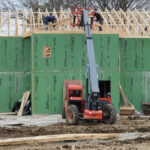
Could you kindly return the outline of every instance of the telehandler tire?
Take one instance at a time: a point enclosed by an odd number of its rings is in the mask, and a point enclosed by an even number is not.
[[[65,102],[63,102],[61,111],[62,119],[65,119],[66,118],[65,111]]]
[[[103,122],[107,124],[114,124],[116,121],[116,111],[113,105],[111,104],[106,104],[105,106],[104,104],[103,113]]]
[[[79,113],[78,109],[76,105],[69,105],[66,111],[66,121],[68,125],[74,125],[78,124],[79,120]]]

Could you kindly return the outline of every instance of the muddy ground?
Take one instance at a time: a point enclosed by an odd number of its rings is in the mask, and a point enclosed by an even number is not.
[[[82,121],[79,125],[73,126],[68,126],[64,123],[59,123],[42,127],[35,126],[25,127],[21,125],[23,124],[17,124],[12,127],[14,128],[0,128],[0,139],[18,137],[38,136],[41,135],[48,135],[76,133],[123,133],[123,135],[121,135],[126,137],[122,140],[118,139],[111,139],[103,141],[104,140],[97,140],[79,141],[59,142],[55,143],[35,144],[18,145],[14,146],[2,146],[1,145],[0,150],[11,150],[15,149],[20,150],[39,150],[37,149],[43,150],[47,149],[51,150],[55,149],[66,150],[74,150],[80,149],[80,150],[84,149],[85,150],[89,149],[96,150],[106,149],[121,150],[142,150],[150,150],[150,118],[148,117],[133,116],[131,117],[118,117],[117,121],[115,124],[111,125],[101,123]],[[135,136],[130,138],[130,134],[134,134],[133,133],[141,134],[142,136]],[[148,136],[143,137],[147,134]]]

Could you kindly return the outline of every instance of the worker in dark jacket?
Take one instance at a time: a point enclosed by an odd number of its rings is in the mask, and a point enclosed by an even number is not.
[[[98,13],[95,11],[94,13],[94,17],[96,17],[96,22],[97,22],[101,25],[103,25],[104,20],[102,16]],[[102,27],[100,25],[99,27],[99,31],[102,31]]]
[[[51,14],[48,16],[44,16],[42,17],[44,25],[46,26],[50,23],[55,23],[57,21],[56,17]],[[53,29],[55,29],[55,25],[53,25]],[[48,27],[46,27],[45,30],[48,30]]]
[[[50,23],[55,23],[56,21],[56,17],[50,14],[51,15],[43,17],[43,21],[44,25],[48,25]]]

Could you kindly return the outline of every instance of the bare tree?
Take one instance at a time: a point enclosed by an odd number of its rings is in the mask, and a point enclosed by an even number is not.
[[[52,11],[53,7],[54,9],[55,7],[56,11],[59,11],[62,6],[63,9],[64,1],[65,0],[43,0],[42,10],[43,9],[47,8],[49,11]]]
[[[73,6],[77,7],[88,8],[92,8],[96,9],[99,8],[104,11],[106,9],[110,10],[114,8],[115,10],[119,10],[120,8],[124,10],[125,12],[128,8],[131,9],[136,9],[134,8],[141,9],[143,8],[148,9],[150,6],[150,0],[23,0],[21,1],[24,7],[28,8],[32,8],[34,12],[35,11],[39,11],[38,10],[40,7],[41,11],[45,11],[46,7],[50,12],[54,8],[57,10],[55,11],[59,11],[60,8],[66,9]],[[8,4],[7,1],[11,4],[11,0],[5,0],[0,0],[1,2],[5,8],[8,8],[7,5]],[[14,9],[15,9],[12,4],[11,8]]]
[[[146,5],[148,9],[149,6],[150,8],[150,5],[147,5],[148,3],[150,4],[149,0],[91,0],[90,3],[93,8],[99,8],[104,11],[106,9],[110,10],[114,8],[116,10],[117,10],[121,9],[125,11],[129,8],[130,9],[135,9],[135,8],[139,9],[146,8]]]
[[[27,8],[32,8],[34,12],[35,11],[39,11],[38,10],[40,7],[41,11],[45,11],[46,7],[49,11],[53,11],[52,10],[54,7],[58,12],[61,6],[62,7],[63,7],[64,1],[65,0],[22,0],[23,5]]]
[[[6,11],[11,10],[12,11],[18,9],[18,10],[21,9],[20,5],[22,4],[18,1],[8,0],[3,1],[5,0],[0,0],[0,8],[1,8]]]
[[[90,0],[64,0],[64,7],[66,8],[74,6],[75,7],[86,8],[90,8]]]
[[[27,8],[31,9],[32,7],[33,11],[38,11],[38,8],[42,7],[41,6],[41,4],[39,0],[22,0],[22,3],[25,8]]]

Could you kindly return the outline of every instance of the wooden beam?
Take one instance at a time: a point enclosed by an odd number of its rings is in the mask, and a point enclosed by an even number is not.
[[[61,7],[62,11],[62,15],[65,20],[66,18],[66,16],[62,8]]]
[[[120,107],[120,108],[119,112],[120,110],[119,114],[122,115],[127,115],[128,116],[136,114],[135,113],[135,109],[132,107]]]
[[[63,19],[63,10],[64,9],[60,8],[59,17],[59,21],[60,23]]]
[[[37,28],[41,27],[40,26],[40,24],[41,18],[40,9],[38,9],[37,22]]]
[[[17,115],[17,112],[7,112],[3,113],[0,113],[1,117],[3,115]]]
[[[34,13],[32,14],[33,16],[33,33],[36,29],[36,25]]]
[[[99,139],[103,140],[105,139],[109,139],[117,137],[118,134],[116,133],[109,133],[111,134],[107,133],[93,134],[82,134],[79,133],[75,134],[68,134],[54,135],[38,136],[30,137],[18,138],[4,139],[0,140],[0,144],[1,146],[4,145],[16,145],[23,144],[44,143],[50,142],[67,141],[77,141],[82,140]]]
[[[54,7],[53,10],[52,15],[56,17],[56,18],[59,23],[59,19],[56,11]]]
[[[50,15],[47,8],[46,7],[45,13],[46,11],[46,16],[49,16]]]
[[[18,117],[22,116],[23,110],[27,102],[30,95],[30,91],[28,91],[24,93],[22,99],[20,108],[18,112],[17,116],[20,116]]]
[[[15,35],[18,36],[18,11],[17,9],[15,16],[16,14],[15,21]]]
[[[30,32],[33,33],[33,11],[31,9],[30,14]]]
[[[10,9],[8,12],[8,36],[10,36]]]
[[[67,17],[66,19],[71,20],[71,10],[72,9],[68,8]],[[67,27],[68,32],[70,29],[70,22],[72,21],[68,22]]]
[[[24,36],[26,31],[26,21],[27,23],[26,18],[26,11],[24,9],[22,19],[22,36]]]

